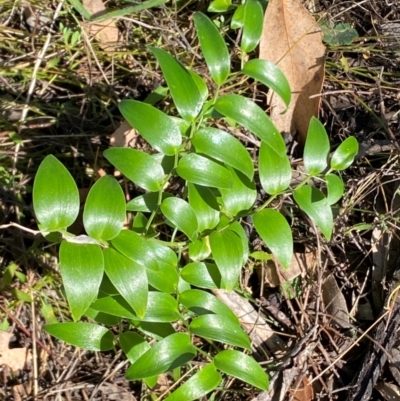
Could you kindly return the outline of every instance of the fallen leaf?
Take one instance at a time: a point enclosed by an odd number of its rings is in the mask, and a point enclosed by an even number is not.
[[[302,381],[299,387],[295,390],[291,390],[289,391],[293,393],[293,401],[309,401],[313,400],[314,396],[313,386],[309,384],[309,379],[305,376],[303,376]]]
[[[103,50],[110,51],[114,50],[119,38],[119,32],[114,19],[107,19],[107,20],[92,22],[87,22],[84,26],[85,30],[89,35],[93,35],[98,42]],[[95,15],[100,13],[106,10],[102,0],[82,0],[83,5],[91,15]]]
[[[9,349],[9,344],[12,334],[4,331],[0,331],[0,365],[7,365],[10,369],[14,371],[23,369],[26,363],[28,363],[32,358],[30,351],[25,348],[17,348]]]
[[[121,124],[114,132],[111,136],[110,141],[111,146],[116,147],[130,147],[134,148],[138,134],[136,130],[130,126],[127,121],[123,121]]]
[[[106,399],[112,401],[137,401],[137,398],[132,395],[127,389],[123,388],[111,383],[104,383],[100,388],[103,396],[106,396]]]
[[[264,28],[260,43],[260,58],[276,63],[282,70],[289,82],[292,92],[292,100],[287,110],[281,99],[273,91],[269,97],[269,104],[271,108],[271,119],[279,130],[283,133],[298,134],[298,141],[304,144],[307,133],[309,123],[312,116],[318,116],[318,111],[320,100],[318,96],[321,90],[324,78],[324,60],[325,48],[322,42],[322,33],[315,20],[312,16],[302,5],[300,0],[270,0],[264,19]],[[318,97],[309,98],[314,95]]]
[[[400,401],[400,389],[397,385],[389,383],[379,382],[375,387],[376,391],[377,390],[381,393],[385,400],[396,401]]]

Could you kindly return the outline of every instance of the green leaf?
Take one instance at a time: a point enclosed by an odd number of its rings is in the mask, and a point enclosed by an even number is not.
[[[131,364],[136,363],[134,362],[150,348],[150,346],[146,340],[140,335],[131,331],[127,331],[120,334],[119,338],[121,347]]]
[[[335,151],[330,161],[330,165],[333,170],[343,170],[349,167],[353,163],[354,159],[358,152],[358,142],[356,138],[350,135],[344,142],[343,141]]]
[[[167,52],[161,49],[149,46],[149,48],[156,58],[160,66],[168,86],[175,105],[180,115],[187,121],[194,121],[195,118],[201,110],[203,103],[201,95],[195,82],[188,70]]]
[[[60,260],[60,267],[62,279],[70,309],[74,320],[79,320],[97,296],[102,279],[104,270],[104,261],[101,249],[98,245],[90,244],[81,244],[71,243],[64,240],[61,243],[59,254]]]
[[[194,241],[197,236],[198,230],[198,223],[195,212],[191,206],[187,202],[182,199],[174,197],[166,198],[162,203],[160,207],[162,212],[169,221],[187,236],[190,240]]]
[[[199,12],[196,12],[193,18],[197,34],[204,57],[212,78],[218,85],[222,85],[226,80],[230,71],[230,56],[225,42],[214,23],[205,15]]]
[[[93,238],[106,241],[110,240],[117,236],[122,229],[124,224],[126,211],[124,194],[119,184],[114,177],[107,175],[99,179],[92,187],[89,192],[85,205],[83,215],[83,224],[88,235]]]
[[[268,144],[263,141],[261,144],[259,154],[259,174],[261,185],[266,192],[271,195],[279,194],[288,188],[290,184],[292,176],[291,166],[287,154],[278,155]]]
[[[167,337],[160,341],[143,354],[139,358],[134,364],[130,366],[126,372],[126,378],[129,380],[137,380],[165,373],[185,364],[195,357],[196,353],[195,347],[191,343],[190,335],[183,333],[176,333]]]
[[[230,171],[220,164],[207,158],[194,153],[189,153],[182,157],[178,164],[178,166],[176,170],[179,176],[189,182],[200,185],[218,188],[230,188],[232,185],[232,179]]]
[[[118,148],[116,147],[107,149],[104,153],[104,157],[134,183],[139,186],[147,190],[155,192],[160,190],[164,179],[164,172],[161,164],[148,154],[134,149],[126,148]]]
[[[153,147],[164,154],[172,156],[178,151],[182,141],[181,134],[179,128],[173,119],[161,111],[150,105],[145,103],[133,100],[122,100],[119,104],[119,109],[121,113],[131,126],[137,130],[146,140]]]
[[[358,32],[348,23],[340,23],[336,25],[330,21],[322,20],[319,24],[321,28],[324,37],[324,41],[328,44],[332,46],[343,45],[351,45],[356,38],[358,38]]]
[[[70,174],[63,164],[56,159],[53,155],[48,155],[41,163],[38,169],[33,186],[33,205],[36,216],[41,226],[42,231],[53,231],[64,230],[74,223],[78,215],[80,206],[79,195],[75,182]]]
[[[232,30],[233,29],[238,29],[243,27],[244,23],[244,4],[240,4],[236,9],[232,17],[230,26]]]
[[[232,4],[231,0],[213,0],[210,4],[207,10],[207,12],[225,12],[229,10],[233,7]]]
[[[203,103],[207,101],[208,97],[209,94],[207,85],[205,81],[198,74],[191,70],[189,72],[191,76],[196,84],[200,94]],[[182,123],[180,123],[179,127],[181,132],[182,130]],[[188,124],[186,121],[181,119],[184,123]],[[178,118],[174,118],[174,119],[177,124],[179,123],[175,120]]]
[[[176,267],[166,263],[163,263],[161,258],[158,262],[158,268],[156,269],[152,268],[152,266],[147,266],[147,275],[149,283],[151,286],[159,291],[169,294],[176,293],[178,284],[179,276]]]
[[[194,289],[190,289],[182,293],[179,298],[179,302],[188,309],[198,315],[211,314],[221,315],[225,316],[229,318],[234,322],[239,324],[239,321],[236,315],[221,301],[213,295],[205,291],[201,290]]]
[[[133,309],[123,297],[119,295],[111,296],[101,296],[91,305],[91,309],[100,312],[121,318],[130,319],[134,320],[138,318]]]
[[[252,181],[246,176],[239,171],[229,167],[232,177],[232,188],[228,189],[220,189],[225,211],[229,213],[230,215],[235,216],[250,209],[253,206],[257,196],[256,188],[254,182]]]
[[[204,366],[201,370],[194,375],[164,400],[166,401],[191,401],[196,400],[201,398],[216,388],[220,383],[222,379],[221,375],[217,371],[213,363],[208,365]]]
[[[190,332],[195,335],[208,339],[221,342],[225,344],[231,345],[251,350],[251,344],[247,335],[237,322],[232,321],[229,317],[220,315],[210,314],[197,317],[191,321],[189,328]]]
[[[274,209],[265,209],[255,213],[253,216],[253,223],[258,233],[268,247],[284,268],[288,269],[292,260],[293,250],[293,240],[291,228],[285,218],[279,212]]]
[[[241,240],[243,249],[242,256],[242,265],[243,265],[247,262],[249,254],[249,239],[243,227],[238,221],[234,221],[234,222],[230,224],[228,230],[232,231],[238,235]]]
[[[113,326],[119,325],[121,320],[119,317],[110,315],[108,314],[97,311],[91,308],[88,308],[85,313],[85,317],[86,316],[91,319],[98,323],[100,323],[104,325]]]
[[[261,108],[251,100],[240,95],[231,94],[219,97],[215,104],[215,109],[223,115],[230,118],[238,123],[264,141],[279,155],[283,157],[286,153],[286,146],[281,134],[275,126],[262,108]]]
[[[198,287],[203,288],[214,289],[221,288],[221,274],[217,266],[213,264],[200,262],[194,262],[186,265],[181,271],[181,275],[182,279],[189,283]]]
[[[228,230],[224,230],[220,232],[214,231],[210,236],[210,245],[215,262],[221,274],[222,280],[221,279],[222,288],[228,290],[232,290],[238,282],[242,266],[243,246],[240,238],[235,232]]]
[[[330,240],[333,229],[333,220],[332,211],[327,199],[323,194],[323,193],[316,188],[308,185],[304,185],[294,191],[293,195],[296,202],[300,207],[314,222],[320,229],[325,237]]]
[[[126,204],[126,211],[144,212],[148,212],[148,213],[152,212],[158,208],[158,204],[159,192],[152,192],[141,195],[134,198]],[[168,197],[172,197],[173,195],[167,192],[163,192],[161,197],[161,201]]]
[[[219,222],[219,207],[215,197],[212,193],[207,187],[200,186],[190,183],[188,185],[188,192],[189,204],[192,208],[196,216],[198,223],[198,231],[203,232],[204,230],[211,229],[215,228]]]
[[[253,386],[265,391],[268,390],[269,382],[268,376],[258,363],[251,357],[241,352],[233,350],[225,350],[220,352],[215,356],[214,361],[216,368],[229,375],[237,378]]]
[[[197,152],[204,154],[222,162],[238,170],[247,176],[252,181],[254,174],[254,168],[252,159],[247,151],[240,141],[227,132],[214,128],[203,128],[193,134],[192,143],[195,147]]]
[[[195,262],[203,260],[207,258],[211,253],[211,249],[209,245],[208,237],[203,237],[189,244],[189,258],[193,261]]]
[[[59,323],[44,326],[45,331],[51,335],[74,346],[91,351],[107,351],[113,348],[114,337],[111,331],[101,326],[95,324],[78,322],[69,322],[65,323]]]
[[[148,282],[145,267],[134,262],[130,259],[111,248],[103,249],[105,272],[112,283],[119,292],[133,309],[139,317],[143,318],[146,312],[148,295]]]
[[[316,117],[312,117],[309,126],[304,149],[304,165],[309,174],[316,175],[323,172],[328,167],[328,159],[330,148],[329,138],[323,125]]]
[[[244,52],[248,53],[253,51],[258,44],[261,37],[263,26],[263,10],[260,2],[256,0],[247,0],[244,6],[244,22],[241,43],[240,47]]]
[[[332,205],[336,203],[340,200],[343,195],[344,191],[344,184],[341,178],[341,177],[338,176],[334,174],[329,174],[325,176],[326,183],[327,185],[327,200],[329,205]]]
[[[259,81],[266,86],[272,89],[280,97],[288,108],[291,98],[291,91],[289,83],[285,76],[279,67],[275,64],[267,60],[258,59],[254,59],[247,61],[241,72],[252,78]]]

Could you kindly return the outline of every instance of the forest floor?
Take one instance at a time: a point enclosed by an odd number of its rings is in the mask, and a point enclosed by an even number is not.
[[[38,166],[46,155],[53,154],[67,166],[80,188],[89,188],[100,169],[112,171],[101,153],[110,146],[110,138],[123,120],[118,109],[118,102],[123,99],[143,100],[165,83],[159,69],[146,47],[150,45],[164,48],[209,81],[207,68],[200,55],[192,19],[194,11],[207,12],[208,1],[169,1],[164,5],[115,19],[118,43],[107,47],[85,27],[83,18],[69,2],[0,0],[0,329],[11,333],[9,347],[33,350],[35,363],[16,371],[0,366],[0,400],[156,400],[169,386],[162,383],[151,394],[137,383],[130,383],[123,377],[128,364],[118,352],[96,353],[79,350],[56,340],[42,330],[42,326],[56,315],[68,319],[68,308],[60,290],[61,283],[58,267],[58,249],[28,230],[37,230],[32,204],[32,185]],[[303,386],[313,380],[313,393],[288,391],[284,399],[306,400],[317,399],[344,399],[362,363],[361,356],[374,338],[358,339],[380,316],[388,290],[384,285],[389,273],[399,268],[400,172],[399,160],[400,138],[400,9],[397,0],[314,0],[311,11],[318,20],[325,20],[334,26],[347,22],[359,35],[349,44],[326,44],[326,73],[319,116],[329,135],[333,148],[350,135],[357,138],[363,150],[352,167],[342,174],[347,189],[336,215],[334,235],[329,243],[319,244],[316,238],[294,238],[300,247],[320,250],[325,257],[322,272],[304,271],[297,283],[298,291],[285,298],[278,288],[268,288],[262,294],[256,273],[249,279],[258,307],[272,305],[283,313],[289,324],[277,326],[277,330],[288,338],[292,350],[298,345],[308,350],[301,365]],[[396,337],[387,364],[380,369],[379,382],[372,394],[372,400],[400,399],[399,354]],[[230,12],[209,14],[221,24],[235,66],[241,64],[238,49],[238,31],[229,30]],[[318,317],[313,314],[316,293],[327,279],[331,280],[331,301],[339,299],[339,306],[328,305]],[[255,389],[244,392],[238,384],[230,393],[215,393],[215,400],[252,400],[259,393]],[[255,99],[262,106],[266,101],[265,89],[246,82],[234,90]],[[336,321],[331,315],[344,307],[350,317],[344,325]],[[110,2],[107,7],[117,6],[119,2]],[[160,107],[167,107],[168,101],[162,101]]]

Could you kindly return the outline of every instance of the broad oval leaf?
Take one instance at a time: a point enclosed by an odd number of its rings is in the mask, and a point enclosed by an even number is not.
[[[180,130],[178,126],[173,119],[161,111],[146,103],[133,100],[122,100],[119,105],[119,109],[124,117],[133,128],[135,128],[146,141],[157,150],[163,153],[163,154],[173,156],[178,150],[182,141]]]
[[[217,111],[223,115],[232,119],[250,131],[262,140],[266,142],[277,154],[283,157],[286,153],[286,146],[281,134],[274,125],[263,109],[249,99],[239,95],[231,94],[219,97],[214,106]]]
[[[114,177],[107,175],[100,178],[92,187],[89,192],[85,205],[83,215],[83,223],[86,231],[90,237],[100,240],[108,241],[116,237],[122,229],[125,221],[126,208],[125,203],[125,196],[119,184]]]
[[[234,222],[230,224],[228,230],[235,232],[239,237],[241,240],[243,248],[242,257],[242,265],[243,265],[247,262],[249,254],[249,239],[247,234],[243,227],[238,221],[234,221]]]
[[[304,185],[293,192],[293,195],[296,202],[300,207],[314,222],[328,240],[330,240],[333,229],[333,220],[332,211],[327,199],[319,189],[308,185]]]
[[[204,154],[222,162],[238,170],[247,176],[251,180],[253,179],[254,171],[253,161],[246,149],[240,141],[227,132],[215,128],[211,128],[203,128],[193,134],[192,143],[195,147],[197,152]]]
[[[242,70],[243,73],[252,78],[259,81],[274,91],[278,95],[279,95],[284,102],[286,106],[289,106],[290,101],[291,97],[291,91],[289,83],[287,79],[279,67],[275,64],[267,60],[257,59],[252,59],[247,62],[244,66]]]
[[[211,253],[211,249],[209,243],[209,238],[207,237],[203,237],[189,244],[189,249],[188,247],[190,261],[191,260],[197,262],[206,259]]]
[[[126,210],[129,211],[142,212],[146,212],[150,213],[158,208],[158,204],[159,194],[156,192],[150,192],[145,194],[137,196],[130,201],[126,204]],[[163,192],[161,197],[161,201],[168,197],[172,197],[173,195],[167,192]]]
[[[126,148],[118,148],[116,147],[107,149],[104,153],[104,157],[134,183],[139,186],[149,191],[155,192],[160,190],[164,179],[164,171],[160,163],[148,154],[134,149]]]
[[[343,195],[344,191],[344,184],[342,178],[334,174],[329,174],[325,176],[325,179],[327,187],[327,200],[330,206],[331,205],[332,205],[339,201]]]
[[[230,26],[232,30],[233,29],[238,29],[243,27],[244,23],[244,4],[240,4],[236,9],[232,17]]]
[[[205,366],[165,399],[165,401],[190,401],[197,400],[201,398],[216,388],[220,383],[222,379],[221,375],[215,368],[214,364],[209,364]]]
[[[44,328],[49,334],[67,343],[86,350],[95,351],[107,351],[113,348],[114,337],[111,331],[101,326],[95,324],[79,322],[69,322],[65,323],[60,323],[48,325],[45,325]]]
[[[179,280],[179,275],[175,266],[173,266],[167,263],[163,263],[162,258],[158,262],[158,268],[154,270],[153,266],[147,266],[147,276],[149,284],[154,288],[159,291],[169,294],[176,293]]]
[[[291,182],[292,174],[290,162],[286,154],[280,155],[275,152],[268,144],[263,141],[259,151],[259,174],[261,185],[268,194],[273,195],[279,194],[288,188]]]
[[[104,260],[100,245],[71,243],[64,240],[61,244],[59,253],[61,274],[66,295],[74,321],[79,320],[96,298],[98,294],[104,271]]]
[[[195,357],[196,353],[195,347],[191,343],[190,335],[183,333],[175,333],[161,340],[138,358],[136,362],[127,369],[125,377],[129,380],[137,380],[161,374],[172,370],[186,363]]]
[[[221,12],[225,12],[229,10],[233,7],[232,5],[232,1],[230,0],[213,0],[208,7],[207,11],[210,12],[215,12],[219,13]]]
[[[201,288],[214,289],[221,288],[221,274],[217,266],[214,264],[199,262],[193,262],[185,266],[181,271],[181,275],[182,279],[191,284]]]
[[[224,211],[229,213],[230,215],[235,216],[250,209],[253,206],[257,196],[257,193],[255,185],[253,181],[249,180],[249,178],[240,172],[230,167],[229,170],[231,171],[232,179],[232,188],[228,189],[225,188],[220,190],[224,206]]]
[[[121,333],[119,337],[120,344],[122,349],[123,349],[124,353],[130,362],[132,364],[151,347],[149,344],[142,336],[135,332],[131,331],[126,331]]]
[[[289,268],[293,253],[293,240],[291,228],[283,215],[274,209],[265,209],[255,213],[253,216],[253,223],[258,233],[268,247],[284,268],[288,269]]]
[[[148,296],[148,282],[145,267],[135,262],[111,248],[107,248],[103,250],[105,272],[112,283],[118,291],[133,309],[140,318],[143,318],[146,312]]]
[[[268,376],[258,363],[251,357],[241,352],[234,350],[225,350],[220,352],[215,356],[214,361],[216,368],[229,375],[237,378],[253,386],[265,391],[268,390],[269,382]]]
[[[215,262],[221,274],[221,280],[222,288],[228,290],[232,290],[238,282],[242,266],[243,246],[240,237],[234,232],[226,229],[220,232],[214,231],[210,236],[210,245]]]
[[[210,314],[206,314],[193,319],[189,327],[191,333],[198,336],[231,345],[251,350],[251,344],[248,336],[237,322],[232,321],[229,317],[220,315]]]
[[[202,77],[193,71],[191,69],[189,72],[197,86],[198,89],[203,103],[207,101],[208,97],[209,94],[207,85],[205,81],[201,78]],[[188,122],[184,120],[181,119],[181,121],[179,124],[180,131],[182,132],[182,126],[183,126],[182,122],[188,124]],[[176,118],[172,118],[176,121],[177,125],[179,123],[175,120],[179,119],[175,117]],[[185,129],[184,132],[186,132]]]
[[[239,324],[239,321],[236,315],[221,301],[215,296],[205,291],[201,290],[194,289],[190,289],[182,293],[179,298],[179,303],[198,315],[210,314],[213,313],[217,315],[222,315],[230,318],[234,322]]]
[[[244,52],[248,53],[254,50],[258,44],[261,37],[262,32],[263,28],[263,9],[260,2],[256,0],[247,0],[244,6],[244,21],[241,43],[240,47]]]
[[[78,215],[80,203],[78,190],[75,182],[65,166],[52,155],[48,155],[41,163],[36,174],[33,189],[33,205],[35,213],[43,231],[51,231],[64,230],[74,223]]]
[[[202,98],[196,83],[187,69],[167,52],[161,49],[153,47],[149,47],[150,50],[154,55],[159,63],[165,79],[167,83],[175,105],[181,117],[188,121],[193,121],[202,109],[203,103]]]
[[[335,151],[330,161],[330,165],[333,170],[343,170],[350,166],[353,163],[354,159],[358,152],[358,140],[352,136],[347,138],[339,146]]]
[[[232,184],[232,179],[230,171],[225,167],[220,164],[205,157],[193,153],[189,153],[182,157],[178,164],[177,171],[178,175],[187,181],[198,185],[207,186],[218,188],[231,188]]]
[[[218,85],[222,85],[226,80],[230,71],[230,56],[225,42],[214,23],[205,15],[199,12],[196,12],[193,18],[196,30],[202,51],[212,78]]]
[[[197,235],[198,231],[198,223],[195,212],[191,206],[187,202],[182,199],[174,197],[166,198],[162,203],[160,207],[162,211],[166,218],[188,237],[190,240],[194,241]]]
[[[307,171],[312,175],[316,175],[324,171],[328,165],[328,159],[330,148],[329,139],[323,124],[316,118],[312,116],[308,130],[304,151],[304,165]]]
[[[215,197],[211,192],[209,188],[189,183],[188,186],[188,192],[189,204],[192,208],[195,213],[198,223],[198,231],[201,232],[208,229],[212,229],[216,227],[219,222],[219,207]]]

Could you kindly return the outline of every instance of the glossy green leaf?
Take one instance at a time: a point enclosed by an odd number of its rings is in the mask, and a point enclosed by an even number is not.
[[[218,85],[222,85],[226,80],[230,71],[230,56],[225,42],[214,23],[205,15],[199,12],[196,12],[193,17],[194,22],[197,34],[204,57],[211,76]]]
[[[249,254],[249,239],[247,234],[242,225],[237,221],[233,222],[229,226],[228,230],[235,232],[239,237],[242,243],[243,250],[242,255],[242,265],[244,265],[247,261]]]
[[[193,121],[201,110],[203,104],[201,96],[196,83],[186,68],[168,53],[161,49],[153,47],[149,47],[150,50],[154,55],[159,63],[165,79],[167,83],[175,105],[180,115],[187,121]]]
[[[185,364],[195,357],[196,353],[195,347],[191,343],[190,335],[183,333],[176,333],[167,337],[160,341],[143,354],[139,358],[135,363],[128,368],[125,375],[128,380],[137,380],[167,372]]]
[[[43,231],[51,231],[64,230],[68,227],[73,224],[77,217],[79,212],[80,201],[77,187],[71,175],[62,163],[57,160],[53,155],[48,155],[41,163],[36,174],[33,189],[33,205],[35,213]]]
[[[104,157],[134,183],[139,186],[147,190],[155,192],[161,189],[164,178],[164,172],[161,164],[148,154],[144,152],[128,148],[118,148],[116,147],[107,149],[104,153]]]
[[[85,313],[84,315],[88,317],[98,323],[100,323],[104,325],[113,326],[119,325],[121,320],[119,317],[110,315],[102,312],[97,311],[91,308],[88,308]]]
[[[288,269],[289,268],[293,253],[293,240],[291,228],[286,220],[281,213],[274,209],[265,209],[255,213],[253,216],[253,223],[258,233],[268,247],[284,268]]]
[[[227,168],[218,163],[207,158],[194,153],[188,153],[178,163],[177,171],[178,175],[187,181],[199,185],[220,188],[230,188],[232,185],[232,179],[231,174]]]
[[[240,4],[236,9],[232,17],[230,26],[232,30],[233,29],[238,29],[243,27],[244,23],[244,4]]]
[[[335,151],[330,161],[330,165],[333,170],[343,170],[349,167],[353,163],[354,159],[358,152],[358,140],[352,136],[347,138],[339,146]]]
[[[181,134],[179,128],[173,119],[166,114],[152,106],[143,102],[132,100],[122,100],[119,104],[119,109],[121,113],[130,125],[138,131],[140,135],[156,149],[166,155],[174,155],[178,150],[182,141]]]
[[[158,208],[158,204],[159,192],[150,192],[145,194],[137,196],[130,201],[126,204],[126,211],[143,212],[148,212],[148,213],[152,212]],[[161,197],[161,201],[168,197],[172,197],[173,195],[167,192],[163,192]]]
[[[239,321],[235,314],[221,301],[215,296],[203,290],[192,289],[182,293],[179,298],[179,303],[196,314],[201,315],[213,313],[217,315],[222,315],[230,318],[234,323],[239,323]]]
[[[259,151],[259,174],[261,185],[267,194],[274,195],[279,194],[288,188],[290,184],[292,176],[291,166],[287,154],[278,155],[268,144],[263,141]]]
[[[131,364],[135,363],[135,361],[149,349],[150,349],[150,345],[148,343],[142,336],[137,333],[130,331],[126,331],[121,333],[119,337],[121,347]]]
[[[79,320],[97,296],[104,272],[104,263],[102,251],[99,245],[89,244],[81,244],[71,243],[64,240],[61,244],[59,253],[61,274],[69,306],[74,320]]]
[[[157,270],[149,266],[148,265],[147,272],[148,281],[151,286],[159,291],[169,294],[175,293],[177,289],[179,277],[176,267],[163,262],[161,258],[158,262],[158,266]]]
[[[181,275],[182,279],[189,283],[198,287],[203,288],[214,289],[221,288],[221,274],[217,266],[213,264],[200,262],[195,262],[187,264],[181,271]]]
[[[189,244],[189,257],[192,261],[197,262],[206,259],[211,253],[211,249],[209,244],[208,237],[203,237]]]
[[[191,401],[196,400],[201,398],[216,388],[220,384],[222,377],[216,369],[214,364],[208,364],[195,374],[188,380],[164,400],[166,401]]]
[[[230,167],[229,169],[231,173],[232,177],[232,188],[228,189],[220,189],[220,191],[224,205],[224,211],[229,213],[230,215],[235,216],[243,212],[249,210],[253,206],[257,196],[257,192],[256,190],[255,183],[246,176],[239,171],[234,169]]]
[[[91,309],[100,312],[121,318],[130,319],[134,320],[138,318],[133,309],[123,297],[119,295],[110,296],[101,296],[91,305]]]
[[[198,223],[198,231],[201,232],[208,229],[212,229],[216,227],[219,222],[219,207],[215,197],[210,190],[206,187],[200,186],[190,183],[188,185],[188,192],[189,204],[192,208],[196,216]]]
[[[232,94],[219,97],[215,104],[215,109],[223,115],[230,118],[238,123],[264,141],[279,155],[283,157],[286,153],[286,146],[281,134],[275,126],[262,108],[249,99],[239,95]]]
[[[189,328],[190,332],[195,335],[208,339],[221,342],[225,344],[231,345],[251,350],[251,344],[249,338],[237,322],[232,321],[229,317],[220,315],[210,314],[197,317],[191,321]]]
[[[293,195],[296,202],[305,213],[313,220],[317,227],[319,227],[325,237],[330,240],[333,229],[333,220],[332,211],[327,199],[319,189],[308,185],[304,185],[294,191]]]
[[[291,91],[289,83],[285,76],[279,67],[275,64],[267,60],[259,59],[252,59],[247,62],[244,66],[242,70],[243,73],[252,78],[259,81],[266,86],[273,90],[284,102],[288,107],[291,99]]]
[[[198,89],[203,103],[207,101],[209,93],[208,88],[206,83],[200,75],[191,70],[189,70],[189,72],[197,86]],[[182,133],[182,129],[181,122],[179,128]],[[180,120],[186,123],[186,124],[188,123],[184,120]],[[176,121],[176,118],[173,119]]]
[[[263,28],[263,9],[260,2],[256,0],[247,0],[244,6],[244,22],[241,43],[240,47],[244,52],[248,53],[254,50],[258,44],[261,37],[262,32]]]
[[[329,205],[332,205],[338,202],[342,197],[343,196],[345,187],[341,177],[338,176],[334,174],[329,174],[325,176],[325,177],[327,188],[327,200]]]
[[[187,202],[182,199],[174,197],[172,197],[164,200],[160,206],[161,210],[167,219],[182,232],[187,235],[187,237],[193,241],[196,238],[198,230],[198,223],[195,212],[191,206]]]
[[[67,343],[86,350],[95,351],[107,351],[113,348],[113,343],[114,337],[111,331],[101,326],[95,324],[78,322],[69,322],[65,323],[58,323],[44,326],[45,331],[51,335]]]
[[[105,272],[112,283],[115,287],[137,314],[141,318],[145,315],[147,306],[148,290],[148,284],[146,271],[145,267],[135,262],[111,248],[103,249]]]
[[[225,12],[229,10],[233,7],[232,5],[232,1],[230,0],[212,0],[207,10],[209,12]]]
[[[238,170],[247,176],[251,180],[253,179],[254,171],[253,161],[246,149],[239,140],[227,132],[214,128],[207,127],[209,128],[203,128],[193,134],[192,143],[195,147],[197,152],[204,154],[222,162]]]
[[[220,352],[215,356],[214,361],[216,368],[229,375],[237,378],[253,386],[265,391],[268,390],[269,382],[268,376],[258,363],[251,357],[241,352],[234,350],[225,350]]]
[[[309,174],[316,175],[323,172],[328,167],[328,159],[330,148],[329,138],[323,125],[316,117],[312,117],[309,126],[306,139],[304,151],[304,165]]]
[[[94,184],[90,190],[86,200],[83,215],[83,224],[88,235],[93,238],[106,241],[110,240],[117,236],[122,229],[125,221],[126,208],[125,205],[125,197],[121,187],[114,177],[107,175],[102,177]]]
[[[210,236],[210,245],[215,262],[220,271],[222,279],[222,288],[228,290],[232,290],[238,282],[242,266],[243,246],[240,238],[235,232],[228,230],[224,230],[220,232],[214,231]]]

